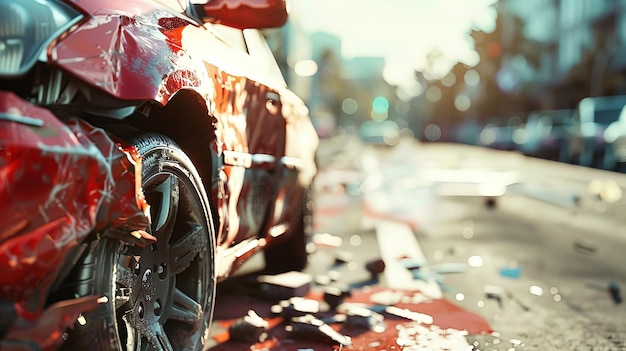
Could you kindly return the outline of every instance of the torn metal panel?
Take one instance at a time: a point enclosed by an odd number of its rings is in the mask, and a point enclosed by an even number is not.
[[[0,299],[15,301],[18,323],[36,323],[44,303],[39,297],[41,292],[47,292],[70,250],[95,230],[111,227],[124,229],[128,233],[145,230],[149,223],[148,207],[141,190],[141,162],[135,150],[122,146],[113,140],[102,130],[77,119],[64,124],[48,111],[25,102],[11,93],[0,92],[0,115],[13,117],[0,119],[0,214],[0,269],[4,272],[0,277]],[[38,123],[23,123],[25,119]]]
[[[62,335],[76,320],[83,313],[95,309],[97,305],[108,301],[107,297],[89,296],[85,297],[59,302],[52,305],[44,311],[35,323],[27,324],[21,324],[12,329],[0,343],[0,349],[4,351],[19,351],[30,350],[34,351],[43,350],[56,350],[62,341]]]

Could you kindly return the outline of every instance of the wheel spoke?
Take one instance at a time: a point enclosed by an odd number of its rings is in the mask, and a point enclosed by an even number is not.
[[[125,348],[128,351],[132,350],[137,346],[141,346],[136,343],[140,342],[140,339],[142,338],[138,337],[138,336],[136,331],[129,322],[128,318],[128,315],[121,316],[126,330],[127,336]],[[137,351],[141,348],[137,347]]]
[[[173,348],[169,339],[167,335],[164,330],[162,325],[159,326],[161,327],[157,330],[156,335],[156,345],[155,343],[156,350],[171,351],[173,351]]]
[[[171,309],[168,315],[169,319],[177,320],[191,324],[195,327],[197,323],[201,320],[203,315],[202,306],[179,289],[175,289],[173,296],[174,301]]]
[[[118,262],[116,266],[116,270],[117,270],[115,279],[117,284],[129,288],[133,288],[137,280],[137,278],[132,272],[130,268]]]
[[[170,265],[174,273],[178,274],[185,270],[198,253],[206,247],[207,243],[207,239],[204,233],[204,228],[196,223],[189,222],[190,229],[182,238],[182,239],[173,244],[170,249]]]
[[[160,241],[167,242],[172,231],[176,218],[178,210],[178,203],[179,199],[178,194],[178,179],[174,176],[168,175],[161,183],[154,187],[150,188],[150,192],[159,194],[159,199],[151,199],[153,202],[158,200],[158,203],[150,203],[151,206],[155,206],[155,218],[152,219],[154,224],[153,228],[153,235],[158,236]],[[165,234],[165,238],[160,236],[161,233]]]

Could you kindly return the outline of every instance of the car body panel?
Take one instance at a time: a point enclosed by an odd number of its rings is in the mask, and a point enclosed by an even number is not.
[[[284,0],[248,0],[235,2],[227,0],[207,0],[205,4],[200,5],[206,21],[222,24],[237,28],[271,28],[283,26],[287,20],[287,15],[286,6],[284,6]]]
[[[209,114],[217,119],[213,149],[218,156],[224,156],[222,175],[225,184],[211,194],[224,219],[220,228],[219,242],[226,246],[264,232],[278,223],[264,221],[266,217],[288,218],[283,206],[277,211],[261,204],[284,203],[285,199],[272,202],[272,198],[289,192],[272,184],[273,172],[280,171],[283,156],[298,158],[302,155],[285,153],[288,124],[290,139],[304,141],[309,149],[314,150],[317,140],[308,125],[308,112],[303,123],[300,99],[289,94],[290,103],[284,104],[280,101],[288,91],[280,72],[271,69],[271,64],[259,64],[259,57],[228,44],[221,33],[218,25],[210,24],[199,25],[181,14],[147,1],[132,3],[113,1],[78,1],[74,4],[94,15],[51,48],[50,56],[61,69],[127,103],[151,99],[165,106],[175,94],[183,89],[191,89],[206,100]],[[315,170],[310,151],[304,164],[299,165],[311,173]],[[246,30],[243,35],[250,39],[258,32]]]
[[[0,91],[0,160],[2,181],[0,185],[0,256],[0,266],[3,270],[0,280],[2,286],[1,299],[28,300],[38,292],[46,291],[53,280],[46,278],[55,276],[68,252],[91,232],[109,225],[116,227],[125,226],[134,230],[144,230],[148,225],[148,206],[143,198],[141,186],[135,182],[140,177],[141,161],[133,147],[120,148],[103,130],[95,128],[80,120],[62,123],[47,110],[30,104],[10,93]],[[37,121],[33,125],[22,121]]]
[[[288,224],[296,221],[301,213],[300,203],[316,172],[315,155],[318,139],[303,101],[289,90],[266,43],[258,29],[239,30],[247,49],[242,51],[219,24],[201,23],[185,15],[186,5],[183,1],[64,0],[83,14],[83,19],[53,41],[32,70],[44,67],[74,84],[80,93],[80,101],[71,103],[89,108],[88,113],[125,124],[129,115],[115,113],[99,115],[99,108],[134,112],[145,106],[162,111],[180,95],[191,94],[196,97],[194,111],[202,111],[201,122],[210,127],[198,143],[204,158],[193,162],[206,162],[214,173],[203,179],[218,223],[218,250],[228,250],[250,242],[262,247],[290,230]],[[148,207],[141,193],[141,161],[131,147],[101,129],[81,120],[53,114],[50,102],[36,102],[32,96],[16,96],[1,89],[11,90],[13,81],[0,87],[0,100],[8,104],[0,108],[0,155],[4,160],[0,167],[3,177],[48,159],[45,170],[56,172],[65,178],[54,178],[41,189],[10,180],[0,185],[4,213],[12,214],[1,219],[0,243],[3,254],[0,268],[13,268],[1,283],[6,286],[20,277],[27,279],[1,298],[29,308],[18,311],[19,318],[31,318],[20,327],[33,327],[45,306],[43,297],[59,272],[62,261],[76,259],[70,251],[100,228],[124,228],[127,242],[147,245],[152,239],[144,230],[149,223]],[[191,119],[188,115],[172,113],[158,116],[172,130]],[[42,217],[38,201],[57,206],[58,216]],[[49,146],[45,143],[31,144],[48,134],[56,135]],[[13,159],[18,148],[31,152],[27,158]],[[6,120],[21,105],[20,121]],[[41,130],[23,123],[30,120],[45,124]],[[8,136],[30,135],[12,143]],[[259,0],[232,1],[248,6]],[[20,192],[36,198],[26,199],[14,197]],[[158,118],[142,111],[137,117]],[[81,225],[80,231],[67,223]],[[51,154],[50,147],[60,152]]]

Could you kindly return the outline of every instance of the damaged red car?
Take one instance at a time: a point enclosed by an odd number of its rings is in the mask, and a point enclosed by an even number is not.
[[[289,90],[263,34],[263,29],[281,27],[287,20],[285,0],[0,0],[0,270],[0,350],[56,349],[143,350],[201,350],[205,345],[213,312],[216,284],[234,272],[243,262],[257,252],[265,256],[266,270],[274,272],[302,269],[307,263],[306,242],[311,223],[310,186],[316,173],[315,153],[319,142],[304,102]]]

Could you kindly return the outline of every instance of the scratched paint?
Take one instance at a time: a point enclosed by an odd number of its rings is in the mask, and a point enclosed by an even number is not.
[[[47,291],[66,254],[89,233],[106,225],[125,226],[130,230],[144,230],[148,225],[147,206],[136,180],[140,170],[140,162],[134,150],[125,148],[111,139],[103,130],[93,127],[81,120],[73,120],[65,124],[61,123],[49,111],[29,104],[10,93],[0,92],[0,112],[31,117],[43,122],[41,128],[10,121],[0,121],[0,214],[0,229],[0,269],[3,273],[0,277],[0,299],[19,301],[23,304],[24,317],[33,318],[29,311],[38,311],[28,301],[37,298],[39,291]],[[43,301],[36,300],[35,305],[41,312]]]

